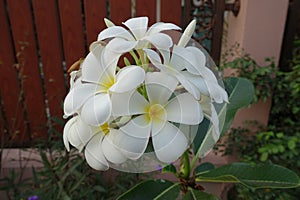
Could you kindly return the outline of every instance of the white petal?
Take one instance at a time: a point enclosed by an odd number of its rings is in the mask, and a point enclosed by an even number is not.
[[[87,143],[92,137],[96,132],[95,129],[95,127],[90,126],[82,121],[83,120],[79,117],[75,125],[75,127],[77,130],[78,136],[82,144],[85,146]]]
[[[163,60],[163,62],[165,65],[170,63],[170,59],[171,53],[169,49],[167,50],[160,49],[159,51],[162,56]]]
[[[113,51],[114,53],[118,53],[120,54],[131,51],[137,44],[139,42],[135,41],[128,41],[121,38],[115,38],[110,41],[109,42],[106,46],[107,51]],[[114,57],[110,57],[111,60]]]
[[[199,100],[200,98],[200,92],[196,85],[192,84],[194,83],[189,80],[189,79],[185,77],[183,73],[178,73],[175,75],[177,79],[182,85],[190,94],[194,96],[195,99]]]
[[[133,36],[124,28],[120,26],[113,26],[109,27],[100,32],[98,36],[98,41],[103,40],[114,37],[118,38],[122,38],[128,40],[134,40]]]
[[[160,49],[164,49],[164,50],[168,49],[173,45],[173,41],[172,41],[171,37],[166,34],[162,33],[156,33],[158,34],[151,35],[144,37],[143,36],[143,40],[149,41],[152,44],[157,48]]]
[[[77,127],[78,120],[75,120],[77,121],[73,123],[69,128],[68,139],[71,145],[78,149],[81,152],[83,148],[86,144],[82,143],[82,142],[79,135],[80,135],[80,133]]]
[[[109,95],[104,93],[100,93],[91,98],[86,102],[82,108],[81,112],[81,116],[84,122],[91,125],[96,126],[102,125],[104,123],[108,120],[111,114],[111,111],[112,107]]]
[[[165,123],[168,123],[166,119],[156,119],[152,121],[151,131],[151,135],[152,137],[156,135],[161,132],[161,129],[163,129],[165,125]],[[162,116],[166,118],[168,116],[164,115],[166,116]]]
[[[78,116],[75,116],[72,118],[65,124],[63,132],[63,140],[65,147],[68,150],[66,151],[70,151],[69,141],[68,136],[69,138],[70,130],[71,128],[78,118]]]
[[[109,166],[106,160],[102,151],[102,144],[103,135],[101,134],[96,134],[90,141],[87,145],[85,149],[85,157],[87,162],[93,169],[98,170],[106,170],[110,167]]]
[[[70,143],[80,151],[83,149],[83,148],[93,136],[95,134],[95,130],[93,127],[89,126],[86,124],[78,117],[76,120],[76,122],[74,122],[70,128],[70,131],[68,135],[68,139]]]
[[[83,62],[82,67],[82,80],[88,82],[96,83],[97,84],[99,82],[100,76],[103,71],[104,67],[101,62],[102,54],[104,47],[100,45],[97,45],[87,56]]]
[[[219,118],[214,106],[212,102],[211,103],[211,98],[208,96],[202,96],[201,99],[200,104],[203,110],[205,117],[211,121],[213,130],[213,135],[214,141],[216,141],[218,140],[220,135],[219,124]]]
[[[109,136],[111,135],[109,132],[109,134],[105,136],[102,142],[102,150],[107,160],[113,163],[118,164],[122,163],[126,161],[126,158],[115,146],[112,141],[112,137]],[[112,129],[111,131],[113,131]]]
[[[76,81],[77,79],[78,81],[78,77],[79,71],[78,70],[76,71],[72,71],[70,74],[70,79],[69,83],[70,85],[70,89],[73,89],[74,85]]]
[[[147,93],[149,100],[151,104],[159,104],[164,105],[169,99],[175,90],[177,86],[178,82],[176,79],[171,76],[166,74],[167,73],[155,72],[151,72],[153,73],[148,72],[146,75],[146,79],[145,80]]]
[[[114,138],[112,140],[117,148],[121,150],[124,155],[128,158],[135,160],[141,157],[145,151],[146,150],[149,138],[139,138],[128,135],[120,130],[119,131],[116,135],[114,132],[110,133],[111,134],[112,134]]]
[[[119,129],[123,132],[121,133],[123,133],[133,137],[140,138],[149,138],[150,135],[151,125],[150,121],[146,115],[141,115],[131,120],[124,126]]]
[[[134,90],[133,91],[122,93],[112,93],[111,97],[112,107],[112,115],[115,116],[125,116],[141,114],[146,113],[146,108],[150,107],[148,102],[141,94]]]
[[[136,40],[138,40],[142,38],[145,34],[147,30],[148,26],[148,17],[135,17],[137,18],[132,18],[123,23],[126,27],[127,26],[134,36]]]
[[[213,135],[216,142],[219,139],[220,135],[219,124],[219,120],[218,115],[213,104],[211,104],[211,117],[210,119],[213,125],[214,129],[214,135]]]
[[[228,102],[228,96],[226,92],[220,85],[208,82],[207,83],[207,84],[210,95],[215,102],[218,103]]]
[[[172,67],[178,71],[182,71],[184,69],[189,67],[191,60],[195,59],[194,58],[191,53],[184,48],[176,45],[174,45],[170,62],[170,66]]]
[[[195,19],[191,21],[184,31],[184,32],[181,37],[178,43],[178,47],[179,46],[185,47],[187,45],[191,38],[195,30],[196,26],[196,21]]]
[[[166,163],[170,163],[175,161],[176,160],[183,154],[186,149],[188,144],[187,141],[186,137],[184,135],[177,127],[172,124],[167,122],[163,128],[164,129],[161,129],[160,133],[152,137],[153,144],[156,155],[159,160]]]
[[[67,117],[68,116],[72,115],[77,112],[80,108],[87,100],[89,98],[95,94],[97,92],[98,86],[94,84],[90,84],[86,83],[84,84],[79,84],[73,87],[67,95],[64,101],[64,113]]]
[[[127,92],[138,87],[144,80],[145,76],[145,72],[144,69],[139,66],[129,66],[121,69],[118,73],[116,77],[116,81],[114,85],[108,89],[112,92],[120,93],[123,92]]]
[[[147,35],[153,35],[162,31],[169,30],[181,30],[181,28],[176,25],[171,23],[166,23],[158,22],[154,24],[149,28],[149,29],[146,34]]]
[[[205,79],[198,75],[195,75],[190,73],[186,71],[185,71],[181,73],[185,78],[187,80],[195,86],[197,87],[200,92],[200,93],[205,95],[208,96],[209,96],[209,92],[207,87]]]
[[[186,124],[191,125],[196,125],[200,123],[203,119],[203,115],[202,110],[198,102],[193,97],[193,96],[188,93],[184,93],[177,96],[170,101],[165,107],[165,108],[167,112],[167,117],[168,121],[169,121]]]
[[[191,47],[186,47],[187,50],[192,54],[193,54],[193,55],[195,59],[191,60],[191,66],[194,66],[194,68],[187,69],[192,73],[197,74],[201,74],[199,73],[202,68],[205,67],[206,60],[206,56],[205,55],[199,48],[190,46]]]
[[[225,90],[219,85],[215,75],[214,74],[209,68],[205,67],[201,71],[202,76],[205,80],[206,85],[208,89],[210,95],[212,99],[214,99],[215,102],[220,103],[225,102],[223,101],[228,102],[228,96]]]
[[[161,58],[160,57],[158,53],[151,49],[144,49],[144,50],[146,53],[150,61],[153,65],[162,64]]]

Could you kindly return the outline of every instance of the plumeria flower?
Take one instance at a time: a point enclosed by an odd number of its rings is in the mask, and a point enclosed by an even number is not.
[[[103,40],[110,38],[116,38],[110,41],[111,45],[111,51],[119,51],[122,47],[126,48],[130,46],[134,49],[142,49],[148,47],[149,42],[159,49],[166,49],[170,48],[173,44],[171,37],[166,34],[160,32],[162,31],[169,30],[180,30],[180,28],[174,24],[170,23],[164,23],[160,22],[153,24],[148,30],[148,17],[138,17],[136,18],[132,18],[123,23],[126,27],[119,26],[115,26],[109,23],[109,27],[103,30],[98,36],[98,41]]]
[[[120,93],[129,91],[139,86],[144,80],[145,72],[141,67],[132,65],[123,68],[116,74],[116,67],[120,54],[114,57],[112,57],[110,61],[106,62],[103,57],[104,54],[107,49],[102,45],[96,45],[87,56],[82,64],[82,75],[81,80],[78,84],[74,84],[72,88],[66,97],[64,103],[64,112],[67,117],[75,114],[80,113],[82,119],[87,123],[94,126],[100,126],[108,120],[111,114],[112,106],[110,98],[111,93]]]
[[[126,161],[126,157],[113,145],[110,138],[111,136],[111,132],[117,132],[119,131],[108,127],[108,123],[105,123],[99,127],[91,126],[87,124],[81,119],[80,115],[76,115],[67,122],[64,128],[63,134],[63,138],[64,144],[67,150],[70,151],[69,143],[80,151],[84,150],[85,158],[87,162],[93,169],[100,170],[107,170],[109,167],[109,162],[116,164],[122,163]]]
[[[166,163],[170,163],[178,159],[186,149],[188,144],[188,140],[184,134],[174,123],[193,125],[199,124],[203,119],[203,115],[200,104],[188,92],[174,96],[174,92],[177,86],[178,82],[175,78],[164,73],[158,72],[148,72],[145,79],[146,93],[147,99],[135,90],[127,93],[117,94],[112,95],[113,109],[112,116],[135,116],[125,125],[120,128],[118,134],[114,133],[112,137],[113,142],[122,152],[127,157],[131,159],[139,159],[145,151],[151,138],[155,153],[159,160]]]
[[[186,47],[186,48],[174,45],[171,56],[170,51],[160,50],[163,58],[163,61],[158,53],[153,50],[149,49],[144,49],[147,55],[153,65],[163,72],[171,75],[176,78],[187,91],[193,95],[196,99],[200,100],[201,94],[211,97],[215,102],[220,103],[224,101],[228,101],[227,93],[225,91],[219,84],[215,76],[212,71],[205,66],[206,61],[206,57],[202,51],[195,47]]]

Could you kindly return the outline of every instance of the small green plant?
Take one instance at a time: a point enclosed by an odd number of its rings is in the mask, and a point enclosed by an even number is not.
[[[252,58],[250,54],[246,53],[243,49],[240,48],[239,44],[234,44],[223,56],[223,63],[222,69],[234,69],[233,75],[237,75],[240,77],[246,78],[252,82],[256,88],[253,103],[257,102],[259,100],[266,101],[270,97],[275,86],[274,78],[276,77],[277,69],[274,62],[273,58],[265,58],[265,65],[261,66]]]

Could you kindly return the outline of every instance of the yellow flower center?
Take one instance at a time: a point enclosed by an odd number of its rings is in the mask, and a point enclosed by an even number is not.
[[[110,88],[115,82],[115,81],[114,77],[110,77],[108,78],[105,80],[104,80],[99,84],[102,85],[104,87],[103,92],[108,92],[108,91]]]
[[[149,120],[161,120],[165,118],[166,111],[165,110],[162,105],[158,104],[154,104],[154,105],[149,106],[147,110],[147,116]]]
[[[109,134],[110,130],[108,123],[107,122],[102,125],[100,127],[101,132],[105,134],[105,135]]]

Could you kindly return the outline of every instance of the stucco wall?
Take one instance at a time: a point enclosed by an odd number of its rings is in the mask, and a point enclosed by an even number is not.
[[[232,13],[228,13],[227,18],[228,27],[227,28],[227,42],[226,47],[229,48],[236,43],[240,44],[240,47],[244,49],[260,65],[264,65],[265,58],[274,58],[275,64],[278,65],[284,31],[288,7],[289,0],[241,0],[241,6],[239,14],[236,18]],[[267,125],[269,112],[271,105],[271,98],[266,103],[260,102],[257,104],[253,105],[251,109],[242,109],[237,115],[233,125],[235,127],[240,126],[246,120],[256,120]]]

